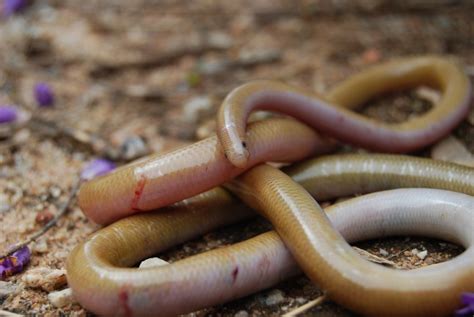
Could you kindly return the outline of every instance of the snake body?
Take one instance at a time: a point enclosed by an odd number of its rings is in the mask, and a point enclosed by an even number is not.
[[[210,189],[232,179],[258,163],[270,160],[284,162],[289,162],[301,160],[311,155],[327,153],[334,148],[334,143],[321,137],[310,128],[294,120],[282,119],[273,119],[268,121],[256,122],[250,126],[247,137],[252,156],[245,168],[236,168],[227,160],[216,136],[211,137],[191,145],[160,155],[155,155],[123,167],[109,174],[87,183],[81,187],[78,198],[79,205],[85,214],[96,223],[107,224],[136,212],[153,210],[195,195]],[[279,135],[282,130],[288,131],[283,135]]]
[[[338,85],[323,98],[307,91],[274,81],[256,81],[245,84],[233,90],[225,99],[219,111],[217,119],[217,133],[228,159],[236,166],[246,166],[249,154],[245,140],[245,128],[248,116],[254,109],[276,111],[295,117],[319,131],[344,142],[383,152],[407,152],[424,147],[446,134],[461,121],[468,111],[470,103],[470,84],[466,76],[455,64],[438,57],[419,57],[394,61],[370,68],[350,78]],[[442,93],[442,98],[427,113],[402,123],[388,124],[368,118],[351,110],[378,95],[390,91],[414,87],[423,84],[439,89]]]
[[[165,207],[159,214],[137,215],[117,222],[93,235],[89,240],[74,249],[67,261],[68,281],[80,303],[93,312],[108,315],[140,316],[150,313],[172,315],[231,300],[270,286],[297,271],[293,258],[308,276],[326,289],[333,300],[364,314],[445,315],[457,306],[460,291],[473,291],[473,210],[474,178],[473,169],[419,158],[380,155],[327,157],[288,168],[288,172],[302,187],[276,169],[260,164],[266,161],[292,162],[330,151],[335,143],[321,137],[307,126],[290,119],[277,119],[254,123],[246,131],[245,122],[250,112],[256,108],[275,110],[292,115],[342,141],[384,151],[402,152],[425,146],[445,134],[459,122],[469,109],[470,91],[467,77],[453,64],[435,56],[397,61],[376,67],[353,77],[331,91],[324,100],[302,91],[274,82],[257,82],[240,87],[229,95],[221,108],[218,123],[218,135],[169,153],[141,160],[83,185],[79,195],[79,204],[88,217],[98,223],[107,224],[134,213]],[[446,263],[408,272],[399,272],[369,265],[355,255],[331,223],[349,241],[395,234],[423,234],[459,243],[467,248],[463,255]],[[232,223],[251,215],[222,189],[207,191],[247,171],[245,175],[227,185],[246,202],[270,218],[278,234],[268,233],[254,239],[160,267],[141,270],[126,268],[141,258],[151,255],[224,224]],[[441,100],[427,113],[406,123],[387,125],[370,120],[349,110],[379,93],[394,89],[407,88],[420,83],[438,88],[442,93]],[[457,191],[465,194],[426,190],[401,190],[339,204],[342,211],[329,221],[309,193],[319,200],[398,187],[429,187]],[[175,203],[199,193],[196,197]]]
[[[223,225],[227,225],[252,216],[251,212],[220,187],[153,213],[136,215],[119,221],[99,231],[73,250],[67,261],[68,282],[81,304],[92,311],[100,314],[140,316],[152,312],[164,315],[174,315],[225,302],[263,289],[297,273],[298,269],[290,253],[276,233],[267,233],[229,247],[222,248],[191,257],[165,266],[141,270],[127,268],[141,259],[165,250]],[[387,204],[387,196],[381,196],[373,200],[361,197],[325,209],[336,229],[350,242],[398,234],[431,236],[461,244],[467,248],[471,245],[469,237],[473,238],[472,216],[473,208],[457,207],[459,199],[473,202],[471,196],[474,192],[474,169],[449,163],[420,158],[415,160],[409,156],[383,155],[336,155],[323,157],[302,163],[290,171],[290,175],[301,183],[308,192],[314,192],[318,185],[318,178],[323,178],[325,187],[335,188],[324,196],[329,198],[364,192],[369,188],[374,191],[400,187],[432,187],[462,192],[469,195],[450,196],[444,192],[401,192],[389,194],[395,204]],[[467,278],[458,286],[466,291],[473,288],[472,271],[473,253],[463,253],[463,261],[450,261],[442,265],[447,269],[457,270]],[[457,305],[459,292],[453,292],[449,297],[431,303],[443,303],[444,307],[440,314]],[[434,170],[435,176],[426,173],[414,177],[410,170]],[[465,175],[464,182],[452,181],[451,171]],[[338,186],[343,178],[354,180],[350,188]],[[396,171],[397,176],[383,181],[386,169]],[[393,314],[399,312],[393,300],[392,304],[383,302]],[[370,169],[358,169],[357,165],[365,161],[371,161]],[[350,172],[340,170],[337,166],[353,166]],[[431,296],[420,294],[418,298],[430,300]],[[448,276],[442,270],[432,276]],[[316,171],[325,170],[324,177]],[[457,197],[450,202],[447,197]],[[394,287],[397,283],[384,286]],[[458,217],[464,217],[461,223]]]

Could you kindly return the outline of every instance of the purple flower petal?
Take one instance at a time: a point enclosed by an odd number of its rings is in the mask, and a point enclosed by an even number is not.
[[[17,273],[21,272],[26,265],[27,265],[30,260],[30,256],[31,254],[29,248],[25,246],[11,255],[1,259],[0,262],[0,279],[3,279]]]
[[[471,317],[474,313],[474,311],[468,306],[465,307],[460,309],[459,309],[455,311],[455,316],[458,317]]]
[[[24,265],[30,262],[31,253],[28,247],[26,246],[24,246],[24,247],[14,252],[12,255],[14,257],[20,262]]]
[[[0,107],[0,123],[7,123],[15,121],[18,117],[18,110],[15,106],[9,105],[3,105],[1,106]]]
[[[473,305],[474,303],[474,293],[463,293],[461,296],[461,300],[463,304],[468,305]]]
[[[455,311],[455,316],[460,317],[470,317],[474,315],[474,293],[463,293],[461,296],[461,302],[466,306],[462,308]]]
[[[113,170],[116,167],[114,163],[105,159],[96,159],[87,164],[86,166],[83,170],[81,174],[81,178],[85,180],[89,180],[95,177],[106,174]]]
[[[4,0],[3,3],[3,15],[7,17],[19,12],[25,8],[27,4],[27,0]]]
[[[42,107],[51,106],[54,104],[54,96],[52,88],[49,85],[45,83],[39,83],[35,85],[34,90],[35,97],[38,104],[38,105]]]

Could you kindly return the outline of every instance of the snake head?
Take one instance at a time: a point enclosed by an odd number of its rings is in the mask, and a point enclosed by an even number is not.
[[[243,142],[233,142],[231,148],[224,152],[227,158],[231,163],[233,165],[239,168],[243,168],[247,166],[248,160],[250,155],[245,141],[241,141]]]

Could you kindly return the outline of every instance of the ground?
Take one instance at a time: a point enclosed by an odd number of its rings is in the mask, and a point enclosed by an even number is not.
[[[0,104],[17,104],[33,118],[27,123],[0,128],[0,251],[24,239],[40,228],[71,194],[71,190],[84,164],[94,157],[108,157],[120,164],[147,153],[163,151],[194,141],[212,132],[216,109],[229,91],[243,83],[255,79],[276,79],[323,94],[346,77],[373,64],[397,57],[418,54],[443,54],[463,65],[468,73],[474,74],[474,4],[470,1],[411,1],[406,3],[384,0],[344,1],[196,1],[32,1],[24,11],[0,21]],[[196,312],[194,316],[212,316],[281,315],[321,295],[321,291],[302,276],[234,302]],[[87,219],[74,203],[68,214],[53,228],[32,245],[33,255],[26,272],[37,267],[64,269],[65,259],[72,248],[98,228]],[[462,248],[445,242],[418,238],[403,237],[357,244],[373,254],[387,258],[406,269],[447,260],[462,252]],[[0,309],[26,315],[75,316],[91,315],[75,303],[58,309],[47,300],[48,291],[24,285],[21,274],[8,278],[9,285],[18,285],[17,291],[0,298]],[[244,239],[270,228],[264,220],[257,220],[216,231],[161,256],[168,260],[175,260],[191,254]],[[371,103],[364,110],[366,114],[387,121],[400,121],[429,108],[417,90],[382,98]],[[57,99],[53,108],[38,108],[32,95],[32,88],[36,82],[48,82],[53,88]],[[452,132],[470,152],[474,152],[474,114]],[[307,311],[303,315],[333,316],[353,314],[329,301]],[[426,258],[420,259],[414,249],[428,251]],[[429,148],[418,155],[430,155]],[[56,290],[67,287],[61,283]]]

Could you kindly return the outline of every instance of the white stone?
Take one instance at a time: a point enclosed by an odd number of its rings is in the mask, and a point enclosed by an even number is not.
[[[235,314],[234,317],[248,317],[249,315],[249,313],[248,312],[244,310],[241,310]]]
[[[380,248],[379,251],[379,252],[382,256],[386,256],[390,254],[384,249]]]
[[[184,104],[183,115],[184,119],[188,122],[197,122],[202,114],[210,111],[212,107],[212,102],[209,96],[199,96],[191,99]]]
[[[71,288],[67,288],[65,289],[60,291],[52,292],[48,294],[48,298],[52,305],[58,308],[61,308],[67,306],[67,305],[76,303],[76,302],[73,296]]]
[[[44,240],[43,240],[36,242],[31,248],[32,252],[36,254],[40,254],[47,253],[48,251],[48,245],[46,241]]]
[[[284,294],[282,291],[278,290],[275,290],[271,291],[267,297],[266,296],[265,303],[268,307],[269,306],[277,305],[284,301]]]
[[[428,253],[429,252],[425,250],[423,251],[419,252],[415,255],[422,260],[424,260],[426,257]]]
[[[169,264],[169,263],[157,257],[153,257],[145,260],[140,263],[139,268],[143,268],[156,267],[165,265]]]
[[[0,193],[0,213],[6,212],[11,208],[8,196],[4,194]]]
[[[1,299],[5,298],[14,293],[15,293],[18,287],[17,284],[15,284],[10,282],[0,281],[0,299]]]
[[[66,271],[59,269],[52,269],[44,267],[40,267],[29,270],[23,275],[22,280],[24,284],[28,287],[33,288],[40,288],[46,291],[52,291],[59,288],[67,283],[66,276]]]

